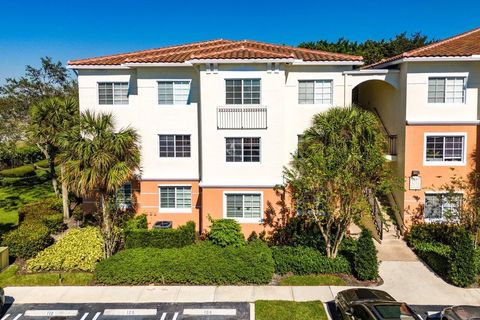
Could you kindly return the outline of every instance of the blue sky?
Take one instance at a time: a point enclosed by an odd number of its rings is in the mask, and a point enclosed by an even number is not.
[[[235,1],[197,1],[185,0],[155,1],[137,0],[133,1],[115,0],[80,1],[70,0],[59,1],[55,0],[33,1],[0,0],[0,85],[5,78],[22,75],[26,64],[38,65],[39,57],[48,55],[65,63],[68,59],[82,58],[217,38],[236,39],[251,39],[282,44],[296,45],[301,42],[323,39],[335,40],[342,36],[354,40],[390,38],[403,31],[412,32],[420,31],[433,38],[439,39],[475,28],[480,26],[480,0],[453,1],[439,0],[423,0],[383,1],[374,0],[354,1],[347,0],[339,1],[316,0],[276,1],[249,0]]]

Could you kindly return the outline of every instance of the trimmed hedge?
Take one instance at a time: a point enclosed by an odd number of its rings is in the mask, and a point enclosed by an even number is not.
[[[245,245],[245,239],[243,234],[241,231],[241,227],[239,223],[235,220],[231,219],[218,219],[216,220],[211,220],[212,226],[211,224],[209,235],[208,233],[208,238],[215,244],[222,247],[231,246],[241,246]]]
[[[18,228],[5,234],[3,237],[2,244],[9,247],[9,254],[14,257],[21,258],[31,258],[44,249],[53,243],[53,239],[50,235],[50,230],[43,224],[36,222],[22,223]]]
[[[202,243],[181,248],[161,249],[154,248],[132,249],[122,251],[111,257],[98,263],[95,272],[96,282],[100,284],[113,285],[134,285],[155,283],[160,284],[228,285],[252,284],[267,284],[271,281],[274,271],[274,264],[270,249],[264,244],[256,242],[242,247],[235,247],[231,246],[222,248],[207,241]]]
[[[361,280],[374,280],[378,278],[379,274],[377,252],[373,241],[372,234],[369,230],[363,229],[357,242],[357,247],[354,256],[354,268],[356,277]]]
[[[196,238],[195,223],[191,221],[175,229],[153,229],[149,230],[141,229],[129,229],[125,230],[125,248],[129,249],[150,247],[155,248],[177,248],[186,246],[194,243]]]
[[[48,227],[51,233],[56,233],[60,231],[65,230],[66,226],[63,220],[63,212],[62,203],[61,199],[51,197],[32,203],[26,205],[22,207],[19,211],[19,223],[28,222],[38,222],[43,224]]]
[[[101,233],[97,228],[90,227],[79,229],[72,229],[62,238],[57,243],[38,253],[36,257],[28,261],[27,266],[28,270],[33,272],[44,271],[94,271],[97,262],[101,260],[103,256],[103,241]]]
[[[148,229],[148,225],[147,216],[146,214],[140,214],[142,215],[137,215],[132,218],[126,222],[125,230],[136,230],[141,229],[139,230],[144,230]]]
[[[311,274],[352,274],[352,271],[350,263],[346,258],[340,255],[333,259],[329,258],[325,256],[315,248],[305,247],[272,247],[272,253],[275,264],[275,273],[282,275],[289,273],[289,272],[300,275]]]
[[[32,165],[25,165],[23,166],[22,166],[10,169],[7,169],[0,171],[0,176],[14,178],[19,178],[24,177],[35,176],[36,175],[34,166]]]

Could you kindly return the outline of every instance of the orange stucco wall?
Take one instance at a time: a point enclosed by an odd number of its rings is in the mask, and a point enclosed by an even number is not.
[[[437,125],[433,126],[413,125],[406,126],[405,151],[405,169],[404,220],[406,225],[409,226],[413,220],[421,216],[426,191],[441,191],[443,187],[451,182],[451,178],[455,175],[460,176],[465,176],[475,169],[476,160],[474,156],[476,152],[479,140],[478,137],[478,127],[475,125],[466,125],[462,126],[456,125]],[[433,165],[424,165],[425,133],[436,133],[434,132],[445,133],[451,132],[460,133],[466,133],[466,164],[462,166],[458,166],[447,165],[443,166]],[[413,170],[420,170],[421,183],[421,190],[409,190],[409,179]]]
[[[278,197],[275,191],[271,188],[203,188],[202,193],[203,212],[204,220],[203,230],[208,230],[210,223],[208,220],[208,215],[215,219],[219,219],[224,218],[224,192],[232,191],[261,192],[263,193],[263,211],[265,216],[265,210],[267,210],[269,204],[278,212],[280,208],[277,206]],[[257,233],[269,230],[260,223],[240,223],[244,234],[247,238],[254,230]]]
[[[138,205],[137,210],[138,214],[146,214],[149,226],[150,227],[157,221],[163,220],[172,221],[174,228],[184,224],[189,221],[194,221],[198,232],[200,223],[201,196],[200,198],[199,181],[156,181],[140,181],[140,188],[141,192],[137,201]],[[177,213],[159,212],[159,206],[160,202],[159,189],[160,185],[191,185],[192,189],[192,207],[191,212],[185,213]]]

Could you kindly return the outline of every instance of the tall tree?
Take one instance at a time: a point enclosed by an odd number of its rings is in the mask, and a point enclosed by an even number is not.
[[[289,168],[285,168],[286,187],[291,194],[296,206],[301,213],[310,215],[317,223],[326,244],[326,255],[332,258],[336,257],[341,243],[350,224],[357,221],[370,210],[366,194],[367,190],[374,192],[392,185],[393,176],[384,157],[386,142],[379,121],[373,114],[359,108],[340,108],[336,107],[315,116],[313,120],[313,126],[305,131],[303,138]]]
[[[301,42],[298,47],[340,53],[358,55],[363,56],[366,65],[377,62],[383,59],[395,56],[404,52],[418,48],[434,42],[425,35],[419,32],[408,35],[405,31],[388,40],[383,39],[379,40],[367,40],[363,42],[351,41],[342,37],[335,42],[323,40],[312,42]]]
[[[139,137],[135,130],[131,128],[116,129],[111,114],[96,114],[87,111],[81,115],[79,125],[67,136],[63,140],[64,153],[62,155],[62,160],[65,164],[65,172],[63,179],[70,187],[72,191],[83,197],[94,199],[97,203],[97,207],[102,209],[102,219],[101,228],[105,244],[105,257],[111,256],[115,251],[119,239],[113,221],[113,215],[116,207],[114,203],[115,196],[119,188],[126,182],[132,180],[139,170],[140,162],[140,156]]]
[[[49,173],[55,194],[59,196],[57,177],[55,168],[58,156],[61,151],[61,139],[78,123],[79,115],[79,108],[76,99],[55,97],[42,100],[33,105],[30,111],[30,124],[28,128],[28,135],[30,140],[35,143],[44,154],[49,163]],[[64,216],[67,220],[69,217],[68,190],[66,184],[62,182],[62,192]],[[61,163],[61,174],[64,175],[64,165]]]

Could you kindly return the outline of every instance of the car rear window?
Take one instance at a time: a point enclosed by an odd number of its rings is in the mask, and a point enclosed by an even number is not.
[[[405,304],[391,304],[387,305],[374,305],[373,308],[383,319],[394,319],[411,320],[415,320],[415,317],[410,310]]]

